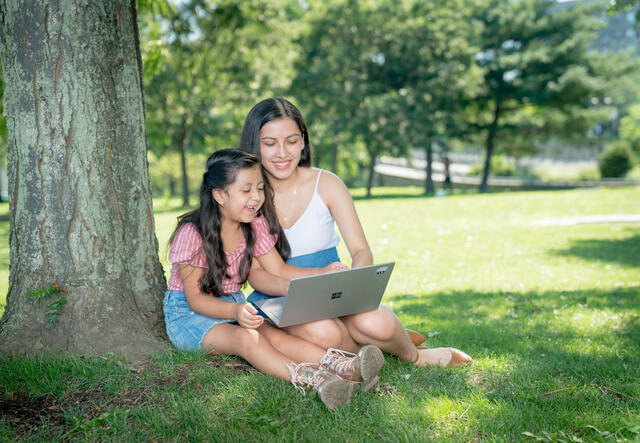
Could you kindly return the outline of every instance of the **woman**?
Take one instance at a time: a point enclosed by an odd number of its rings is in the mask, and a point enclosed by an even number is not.
[[[334,222],[338,225],[352,260],[352,267],[373,265],[373,258],[349,192],[341,180],[332,173],[310,167],[311,157],[307,126],[299,110],[285,98],[271,98],[262,101],[253,107],[246,118],[240,142],[240,148],[259,157],[272,191],[277,216],[280,226],[271,226],[272,231],[279,234],[277,248],[288,264],[305,267],[322,267],[339,260],[336,248],[340,240],[335,231]],[[387,352],[420,366],[434,365],[455,366],[473,362],[469,356],[455,348],[416,348],[399,319],[388,307],[382,305],[376,310],[334,319],[328,319],[285,328],[292,334],[323,347],[340,348],[356,353],[364,344],[372,344]],[[288,282],[275,278],[257,268],[248,278],[254,288],[273,295],[285,295]],[[257,292],[248,297],[250,302],[268,296]]]

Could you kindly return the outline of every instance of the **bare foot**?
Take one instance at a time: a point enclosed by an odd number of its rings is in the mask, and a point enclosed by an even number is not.
[[[432,365],[438,365],[444,367],[455,367],[466,364],[472,363],[474,361],[467,354],[455,348],[445,347],[439,348],[417,348],[417,356],[414,362],[415,365],[424,367]]]

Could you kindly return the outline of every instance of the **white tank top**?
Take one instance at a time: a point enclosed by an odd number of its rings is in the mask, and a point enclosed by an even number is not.
[[[284,231],[291,248],[291,257],[296,257],[302,255],[310,254],[337,246],[341,239],[335,231],[335,225],[333,217],[326,205],[318,193],[318,186],[320,175],[324,171],[320,169],[316,180],[314,192],[310,201],[306,209],[294,225]]]

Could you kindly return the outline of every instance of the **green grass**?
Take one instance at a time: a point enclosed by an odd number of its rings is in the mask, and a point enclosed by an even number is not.
[[[535,227],[532,222],[544,218],[602,214],[640,213],[640,188],[453,196],[445,198],[422,198],[418,189],[375,190],[378,198],[355,201],[376,261],[396,260],[397,264],[384,300],[396,311],[405,325],[429,334],[429,346],[457,346],[476,359],[472,366],[460,369],[417,368],[387,355],[379,389],[368,395],[356,394],[352,403],[331,414],[312,393],[303,397],[287,383],[255,372],[239,359],[175,352],[156,357],[147,365],[133,369],[116,358],[52,356],[0,360],[0,440],[47,440],[65,437],[84,440],[196,440],[475,441],[614,441],[640,441],[640,224],[611,224]],[[162,258],[166,257],[166,243],[179,210],[156,200],[156,225]],[[6,222],[0,222],[0,236],[8,237]],[[3,249],[2,267],[8,266],[8,260]]]

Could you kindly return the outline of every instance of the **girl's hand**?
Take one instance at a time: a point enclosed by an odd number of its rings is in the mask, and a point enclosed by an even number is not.
[[[262,316],[256,315],[258,311],[251,304],[247,303],[238,303],[235,313],[235,318],[239,325],[246,328],[251,329],[255,329],[262,325],[264,319]]]
[[[321,268],[324,274],[325,273],[340,271],[348,269],[343,263],[339,262],[333,262],[323,268]]]

